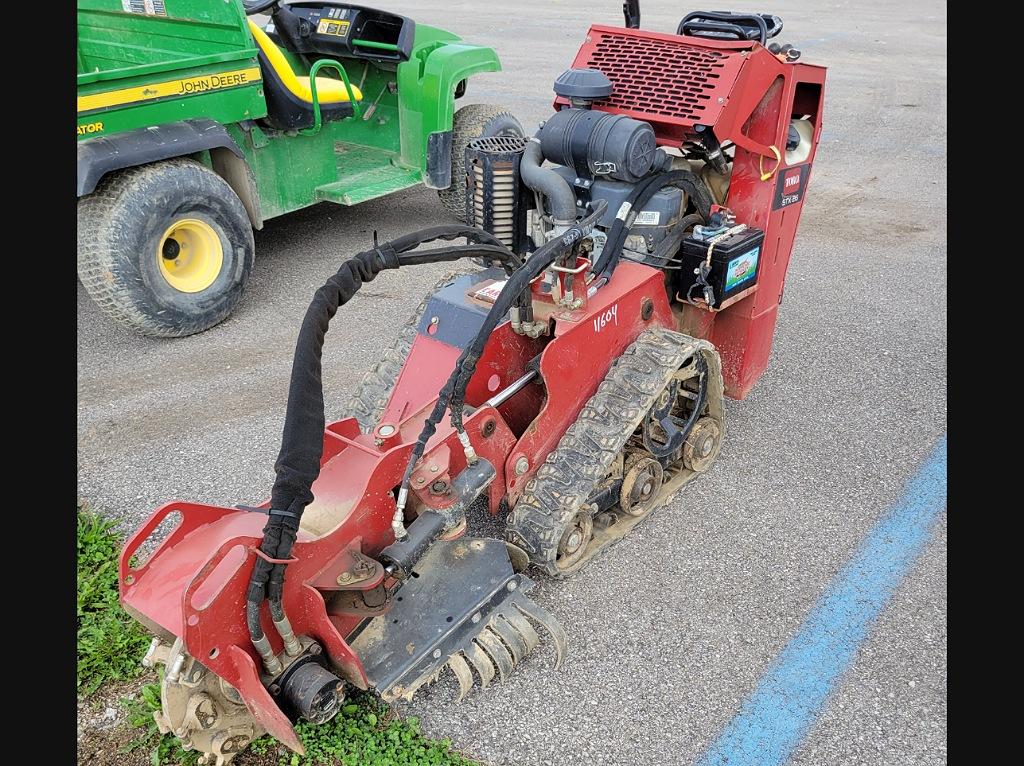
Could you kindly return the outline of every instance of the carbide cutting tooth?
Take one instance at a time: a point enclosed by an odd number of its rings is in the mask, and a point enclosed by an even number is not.
[[[461,654],[455,653],[450,656],[447,663],[457,678],[459,683],[459,694],[455,702],[461,702],[462,700],[471,689],[473,685],[473,677],[470,668],[468,664]]]
[[[525,642],[516,630],[500,614],[495,616],[489,621],[488,626],[497,633],[507,646],[512,656],[514,664],[520,663],[529,652]]]
[[[482,687],[486,688],[494,677],[496,672],[493,664],[488,655],[475,641],[471,641],[465,652],[466,656],[481,678]]]
[[[533,651],[538,645],[540,640],[539,636],[530,623],[517,609],[513,608],[502,613],[502,617],[510,623],[522,637],[526,645],[528,653]]]
[[[514,669],[513,659],[496,633],[492,632],[489,627],[485,627],[479,634],[476,639],[487,653],[497,668],[501,683],[505,682],[509,673]]]
[[[524,599],[514,602],[516,608],[542,626],[550,633],[555,645],[556,655],[555,670],[559,669],[564,656],[567,640],[563,629],[555,618],[531,599]]]

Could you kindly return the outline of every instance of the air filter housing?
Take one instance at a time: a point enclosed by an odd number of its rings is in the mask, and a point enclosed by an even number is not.
[[[467,146],[465,164],[467,170],[466,187],[466,223],[491,233],[515,252],[522,252],[525,236],[525,216],[524,187],[520,180],[519,167],[527,139],[517,136],[493,136],[473,139]]]

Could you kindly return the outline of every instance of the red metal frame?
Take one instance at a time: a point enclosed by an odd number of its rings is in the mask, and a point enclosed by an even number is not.
[[[614,359],[648,326],[673,327],[674,321],[659,270],[626,262],[583,308],[554,312],[555,336],[546,342],[517,336],[506,322],[492,334],[467,394],[467,402],[478,407],[464,421],[477,454],[493,463],[498,473],[489,493],[491,511],[496,513],[503,496],[512,502],[596,388]],[[157,510],[127,542],[120,558],[121,598],[126,609],[161,636],[182,636],[187,651],[239,690],[253,715],[274,737],[291,746],[298,745],[292,726],[259,681],[259,659],[246,632],[244,598],[265,519],[261,513],[176,501]],[[325,430],[321,473],[313,487],[315,499],[304,514],[304,528],[335,520],[319,537],[300,531],[286,579],[284,606],[296,633],[317,638],[338,671],[357,688],[368,686],[363,665],[344,639],[360,620],[358,616],[328,613],[323,593],[338,589],[323,572],[341,569],[354,550],[373,556],[394,540],[390,524],[396,503],[391,492],[400,482],[411,448],[460,351],[421,333],[416,339],[384,413],[384,421],[398,425],[399,436],[378,446],[373,434],[362,435],[354,418],[333,422]],[[442,420],[414,475],[413,491],[420,504],[437,507],[451,500],[430,494],[429,485],[440,478],[449,479],[466,467],[463,451],[447,420]],[[517,379],[541,349],[540,375],[548,383],[546,400],[528,387],[496,409],[482,404],[493,392],[492,376],[499,376],[498,390]],[[175,511],[182,518],[145,562],[131,561],[143,542]],[[276,652],[283,648],[264,605],[263,627]],[[512,465],[525,455],[530,469],[517,477]],[[648,319],[641,314],[646,301],[651,303]]]
[[[496,513],[503,500],[510,506],[596,389],[614,360],[646,327],[682,327],[691,334],[711,338],[721,352],[728,393],[741,399],[765,368],[802,201],[774,210],[776,180],[762,181],[759,160],[781,143],[794,110],[813,115],[815,145],[819,137],[824,68],[784,63],[757,44],[705,40],[594,25],[573,64],[591,64],[602,45],[618,45],[626,54],[703,62],[697,72],[657,72],[658,84],[677,74],[689,106],[662,107],[650,99],[616,107],[614,98],[598,107],[651,121],[662,145],[677,146],[691,134],[696,120],[713,125],[719,138],[737,145],[728,203],[740,221],[766,230],[757,290],[719,312],[670,304],[661,270],[622,261],[609,282],[592,295],[578,288],[581,307],[569,311],[534,293],[536,317],[554,319],[554,337],[533,339],[515,334],[508,323],[499,326],[489,340],[467,392],[466,430],[477,453],[495,466],[497,474],[488,491],[491,512]],[[421,333],[416,337],[380,423],[396,427],[390,435],[362,434],[354,417],[334,422],[325,428],[321,472],[313,487],[315,500],[306,510],[284,588],[284,606],[296,633],[318,639],[335,669],[356,687],[367,688],[366,670],[345,639],[362,618],[349,612],[329,613],[323,594],[338,590],[337,575],[363,554],[373,557],[393,541],[394,494],[417,436],[461,350]],[[121,600],[127,610],[164,638],[180,635],[188,652],[237,689],[254,717],[277,739],[301,751],[292,725],[262,685],[259,662],[245,626],[245,592],[266,518],[260,513],[177,501],[158,509],[126,543],[120,561]],[[466,467],[465,455],[447,420],[441,422],[413,476],[410,511],[452,502],[447,496],[430,492],[437,479],[448,481]],[[527,386],[497,408],[485,404],[488,398],[522,376],[538,353],[543,386]],[[181,518],[146,561],[133,560],[143,543],[176,511]],[[283,646],[264,605],[261,622],[276,652]],[[382,570],[357,587],[372,587],[384,579]],[[529,468],[517,476],[514,466],[525,456]],[[661,94],[668,100],[676,98],[670,88]]]
[[[592,24],[572,66],[598,68],[612,80],[615,90],[610,98],[596,103],[594,108],[652,123],[659,145],[679,148],[684,141],[696,139],[696,124],[712,127],[719,141],[736,144],[735,160],[726,205],[736,214],[738,222],[766,231],[759,262],[757,292],[716,313],[693,305],[681,306],[679,330],[711,340],[721,353],[726,395],[742,400],[767,367],[790,257],[820,134],[826,69],[817,65],[784,62],[757,43],[673,35]],[[794,169],[782,160],[770,178],[762,180],[762,166],[766,172],[776,166],[775,146],[783,154],[790,119],[810,114],[814,130],[810,155],[798,165],[806,165],[799,202],[775,208],[777,178]],[[555,98],[555,109],[569,105],[567,99]],[[638,61],[655,62],[639,70]]]

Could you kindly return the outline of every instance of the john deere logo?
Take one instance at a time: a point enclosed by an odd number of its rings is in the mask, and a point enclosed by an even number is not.
[[[218,74],[179,81],[180,88],[179,95],[201,92],[222,88],[243,85],[250,82],[245,72],[238,72],[219,75]]]
[[[78,113],[123,106],[166,98],[176,98],[221,89],[249,86],[258,83],[261,79],[259,67],[250,68],[202,75],[110,91],[78,96]]]

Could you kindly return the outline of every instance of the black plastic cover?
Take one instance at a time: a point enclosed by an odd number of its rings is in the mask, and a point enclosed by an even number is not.
[[[77,144],[77,197],[92,193],[102,177],[112,171],[187,155],[209,149],[220,147],[228,149],[239,158],[245,158],[241,150],[221,124],[209,119],[194,119],[83,140]]]
[[[588,68],[572,68],[561,73],[555,81],[553,89],[556,95],[567,98],[573,101],[593,101],[609,97],[613,91],[613,85],[609,78],[602,72],[596,69]]]

